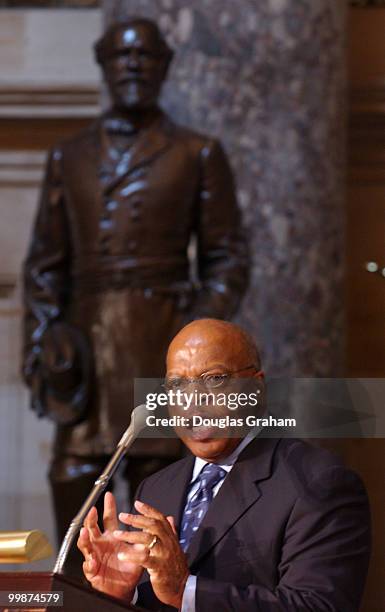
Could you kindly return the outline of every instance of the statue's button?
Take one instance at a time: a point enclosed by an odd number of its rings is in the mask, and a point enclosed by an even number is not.
[[[117,209],[118,207],[118,202],[111,200],[112,201],[108,201],[106,205],[106,209],[109,211],[113,211]]]
[[[101,230],[106,231],[110,230],[112,228],[113,224],[112,220],[110,218],[102,217],[100,220],[99,225]]]
[[[128,247],[130,251],[134,251],[137,247],[138,246],[138,242],[135,240],[130,240],[128,243]]]

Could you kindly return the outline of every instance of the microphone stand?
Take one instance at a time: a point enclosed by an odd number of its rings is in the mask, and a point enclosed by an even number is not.
[[[128,449],[139,433],[146,425],[144,416],[147,411],[145,406],[138,406],[132,414],[130,425],[124,433],[116,448],[115,452],[102,473],[95,482],[93,488],[78,512],[71,522],[61,545],[53,571],[55,574],[62,574],[64,564],[75,539],[81,528],[85,518],[91,508],[97,501],[107,486],[110,480],[116,471],[121,461],[125,455]],[[136,423],[135,416],[139,416],[142,422]]]

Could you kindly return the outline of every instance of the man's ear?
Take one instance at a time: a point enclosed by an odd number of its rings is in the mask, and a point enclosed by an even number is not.
[[[253,375],[254,378],[258,378],[264,380],[265,378],[265,374],[263,370],[256,371]]]
[[[254,374],[252,378],[253,378],[256,384],[258,397],[263,400],[264,400],[266,391],[265,376],[264,370],[260,370]]]
[[[177,535],[177,529],[176,531],[175,521],[173,516],[167,516],[166,518],[172,529],[174,534]]]

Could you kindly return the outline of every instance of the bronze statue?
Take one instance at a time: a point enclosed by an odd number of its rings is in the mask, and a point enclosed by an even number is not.
[[[166,347],[177,331],[188,321],[200,317],[231,318],[247,286],[248,258],[229,164],[218,141],[176,125],[158,106],[157,100],[173,54],[154,22],[137,18],[111,26],[94,47],[110,92],[113,106],[86,130],[54,148],[49,158],[41,200],[24,269],[25,287],[25,322],[24,377],[32,392],[32,406],[39,416],[48,416],[58,423],[50,475],[59,536],[60,538],[127,425],[133,405],[133,378],[163,376]],[[125,470],[131,487],[179,455],[177,440],[139,440]],[[192,282],[187,249],[192,236],[196,236],[198,282]]]

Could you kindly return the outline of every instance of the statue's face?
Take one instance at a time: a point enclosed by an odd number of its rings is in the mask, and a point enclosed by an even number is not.
[[[158,40],[152,30],[140,24],[116,31],[112,52],[103,60],[103,69],[108,87],[115,106],[123,110],[140,110],[155,106],[167,69],[166,59],[161,52]]]

